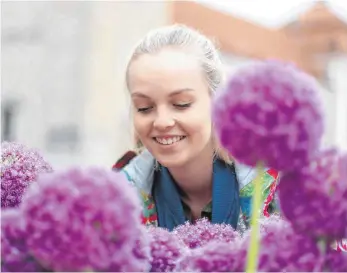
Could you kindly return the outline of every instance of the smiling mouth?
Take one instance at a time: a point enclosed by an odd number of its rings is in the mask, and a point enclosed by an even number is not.
[[[164,145],[171,145],[182,140],[186,138],[186,136],[174,136],[176,137],[164,138],[156,137],[152,138],[159,144]]]

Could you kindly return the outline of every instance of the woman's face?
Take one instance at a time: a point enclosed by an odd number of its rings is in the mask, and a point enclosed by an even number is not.
[[[135,130],[140,140],[143,144],[161,164],[169,168],[182,166],[199,156],[205,149],[210,149],[211,139],[211,100],[207,84],[202,70],[196,57],[179,49],[165,49],[156,54],[145,54],[140,56],[131,63],[128,73],[128,84],[133,104]]]

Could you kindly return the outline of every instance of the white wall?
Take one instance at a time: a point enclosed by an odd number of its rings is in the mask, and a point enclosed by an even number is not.
[[[322,86],[321,92],[321,96],[323,104],[325,117],[325,132],[322,143],[324,147],[334,145],[335,141],[336,115],[335,110],[334,112],[335,106],[335,94],[332,90],[328,89],[327,89]]]
[[[237,55],[235,55],[228,53],[221,53],[221,55],[222,61],[225,67],[226,73],[227,74],[232,73],[237,70],[241,66],[246,65],[254,61],[254,59],[249,58]]]
[[[82,61],[85,50],[85,41],[87,34],[85,27],[88,21],[88,14],[89,4],[74,2],[3,2],[2,7],[2,83],[3,104],[9,101],[16,101],[16,121],[14,125],[14,139],[29,146],[40,149],[48,159],[54,160],[54,155],[63,157],[52,164],[67,164],[79,161],[79,139],[53,141],[63,136],[58,133],[64,133],[64,127],[70,127],[76,134],[80,134],[83,111],[83,66]]]
[[[125,2],[94,2],[91,19],[91,45],[88,69],[86,76],[88,80],[84,126],[84,161],[89,164],[96,164],[105,163],[110,165],[122,154],[132,147],[133,141],[131,134],[129,102],[125,87],[125,67],[131,51],[137,41],[151,29],[165,24],[168,18],[166,2]]]
[[[94,164],[111,166],[117,158],[131,146],[129,117],[128,119],[129,108],[126,104],[126,92],[124,86],[124,68],[133,44],[150,29],[165,24],[168,17],[167,2],[95,1],[56,1],[26,2],[10,1],[2,3],[2,102],[3,106],[13,101],[17,103],[15,119],[13,129],[14,140],[39,149],[56,169],[75,164],[82,165]]]
[[[334,103],[332,104],[331,111],[335,113],[334,143],[338,146],[347,151],[347,54],[341,54],[332,57],[329,62],[329,66],[328,66],[330,74],[331,84],[332,90],[334,94]]]

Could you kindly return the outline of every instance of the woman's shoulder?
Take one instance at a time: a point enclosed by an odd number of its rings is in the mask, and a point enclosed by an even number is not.
[[[113,170],[124,172],[130,182],[137,188],[144,204],[144,216],[145,222],[152,217],[156,217],[154,212],[153,201],[151,198],[151,193],[154,180],[155,164],[155,159],[146,149],[142,153],[138,154],[132,151],[129,151],[122,156],[113,166]],[[257,175],[257,169],[235,162],[235,172],[240,187],[240,204],[242,213],[242,217],[245,223],[248,223],[251,215],[251,200],[253,195],[255,179]],[[278,177],[279,177],[278,172],[272,169],[265,168],[261,175],[262,190],[263,214],[265,216],[269,216],[269,214],[278,211],[276,203],[274,199],[276,190]]]
[[[113,165],[113,169],[124,172],[131,181],[139,188],[150,194],[153,183],[155,167],[155,159],[148,150],[145,150],[139,154],[132,151],[127,152]],[[253,191],[254,180],[257,175],[257,169],[235,162],[235,170],[238,182],[239,182],[241,196],[247,197],[251,195]],[[263,192],[263,196],[267,196],[276,183],[278,178],[278,172],[272,169],[265,168],[261,178]]]
[[[113,170],[123,172],[127,177],[130,183],[131,183],[137,188],[139,195],[141,201],[143,206],[142,217],[142,223],[146,225],[152,225],[157,226],[157,217],[156,210],[154,205],[154,201],[151,195],[151,190],[153,182],[154,169],[154,165],[155,161],[148,151],[138,154],[133,151],[128,151],[114,164],[112,168]]]
[[[240,187],[240,191],[246,191],[253,183],[253,182],[258,174],[257,169],[237,162],[235,162],[235,169],[236,173],[239,183]],[[261,180],[263,184],[268,186],[270,184],[278,179],[278,173],[276,170],[269,168],[264,168],[262,173],[261,174]]]
[[[113,166],[112,169],[119,171],[124,172],[130,181],[143,193],[150,194],[153,183],[155,166],[155,160],[148,150],[145,150],[139,154],[134,153],[136,152],[130,151],[126,152]]]
[[[125,166],[129,164],[131,160],[137,156],[137,153],[133,151],[129,150],[121,157],[116,161],[112,167],[113,170],[118,170],[116,171],[122,170]]]
[[[239,163],[235,163],[236,172],[240,186],[240,201],[243,213],[245,216],[250,217],[251,211],[251,202],[254,191],[254,186],[255,180],[258,174],[257,169]],[[260,181],[261,185],[262,193],[262,201],[263,215],[268,216],[270,213],[278,211],[277,205],[275,199],[275,194],[277,187],[279,177],[279,173],[275,170],[270,168],[264,168],[262,172],[260,173],[261,177],[258,181]]]

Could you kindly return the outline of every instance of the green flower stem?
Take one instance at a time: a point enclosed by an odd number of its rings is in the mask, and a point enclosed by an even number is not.
[[[251,234],[250,243],[248,251],[246,272],[250,273],[257,272],[258,264],[258,258],[260,242],[259,241],[259,214],[261,207],[261,180],[263,173],[263,169],[262,164],[257,164],[257,175],[254,181],[254,191],[252,201],[252,205],[251,228]]]
[[[328,268],[327,267],[327,263],[326,265],[325,259],[328,249],[329,245],[326,239],[324,238],[319,238],[317,242],[317,245],[320,252],[320,256],[321,262],[323,264],[317,263],[317,267],[314,272],[320,271],[321,270],[323,272],[327,272],[332,271]]]

